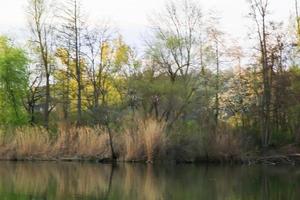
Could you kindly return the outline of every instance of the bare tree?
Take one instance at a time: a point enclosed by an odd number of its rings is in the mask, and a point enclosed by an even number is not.
[[[165,11],[157,14],[151,20],[153,32],[153,41],[147,41],[148,49],[148,54],[153,65],[156,66],[155,73],[164,74],[168,76],[173,87],[177,79],[181,79],[186,86],[190,85],[191,91],[187,91],[186,98],[183,99],[182,105],[178,105],[178,112],[175,111],[174,101],[175,97],[171,95],[168,99],[166,108],[162,113],[160,118],[171,122],[170,125],[181,116],[184,109],[189,103],[194,94],[195,90],[195,79],[191,77],[192,72],[200,73],[200,67],[204,67],[202,56],[203,51],[200,47],[203,38],[199,39],[199,35],[204,34],[204,28],[202,20],[202,11],[198,3],[193,1],[184,0],[180,1],[170,1],[166,4]],[[199,61],[201,65],[199,68]],[[173,115],[172,119],[169,118]]]
[[[69,29],[64,26],[61,27],[57,29],[57,38],[56,40],[57,44],[56,55],[60,60],[62,64],[62,69],[57,70],[60,71],[64,76],[64,80],[61,80],[63,85],[61,92],[62,99],[61,100],[63,111],[64,120],[67,122],[69,121],[70,108],[71,100],[70,95],[71,91],[71,87],[70,85],[71,79],[76,79],[76,77],[72,71],[73,59],[71,54],[72,50],[71,45],[71,35],[68,30]]]
[[[53,28],[51,24],[50,7],[51,3],[47,0],[28,0],[28,7],[27,11],[28,15],[28,19],[32,36],[32,42],[37,52],[39,60],[40,61],[45,78],[45,92],[44,115],[44,125],[47,129],[49,125],[49,115],[52,109],[50,103],[51,105],[50,81],[50,77],[53,71],[53,67],[51,57],[52,44]]]
[[[187,76],[193,66],[195,68],[199,58],[199,44],[198,35],[200,34],[202,27],[202,12],[200,7],[196,2],[185,0],[177,2],[171,1],[166,4],[165,12],[156,15],[159,16],[151,20],[153,25],[154,39],[153,41],[148,41],[149,52],[153,60],[160,68],[161,72],[166,72],[169,76],[171,81],[174,82],[177,76]]]
[[[93,88],[92,101],[92,108],[99,109],[100,97],[102,97],[102,103],[105,104],[105,99],[106,93],[105,85],[107,77],[107,70],[109,70],[111,64],[110,60],[112,59],[108,56],[112,53],[107,51],[113,51],[111,46],[110,46],[113,40],[113,34],[114,30],[110,26],[109,24],[104,22],[101,28],[93,28],[85,30],[84,39],[84,44],[85,48],[84,55],[88,63],[87,71],[89,80],[91,83]]]
[[[29,114],[30,118],[30,124],[33,125],[35,124],[35,112],[36,106],[38,101],[42,99],[43,96],[40,89],[42,78],[42,77],[38,75],[36,76],[35,76],[29,85],[29,87],[27,90],[26,99],[23,103],[25,108]]]
[[[260,64],[262,65],[263,81],[263,92],[262,96],[261,115],[261,124],[262,146],[267,148],[270,142],[271,130],[271,100],[272,94],[271,81],[272,67],[269,61],[270,56],[268,50],[268,33],[267,28],[269,9],[268,11],[269,5],[269,0],[250,0],[249,2],[251,7],[251,11],[250,15],[255,23],[260,47],[260,55],[261,53]]]
[[[83,62],[82,57],[82,50],[83,24],[84,24],[82,19],[83,17],[81,11],[81,7],[80,0],[67,0],[63,6],[64,8],[61,13],[59,17],[63,20],[61,29],[59,32],[68,38],[69,56],[74,60],[75,64],[75,72],[74,76],[77,84],[77,124],[80,125],[82,124],[82,92],[83,88],[82,75]]]
[[[208,31],[211,38],[214,58],[215,67],[216,71],[215,92],[215,101],[214,106],[215,114],[215,118],[216,128],[218,125],[219,116],[220,110],[219,105],[220,103],[219,101],[220,85],[221,80],[220,82],[221,71],[220,67],[221,63],[220,59],[221,55],[220,47],[222,44],[221,38],[222,32],[221,32],[216,28],[217,24],[213,24],[209,27]]]

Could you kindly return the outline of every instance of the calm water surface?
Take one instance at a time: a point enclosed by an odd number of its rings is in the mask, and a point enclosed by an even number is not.
[[[127,164],[123,164],[112,167],[111,165],[91,164],[67,163],[16,163],[0,162],[0,200],[97,200],[105,199],[112,200],[194,200],[254,200],[258,199],[265,200],[300,200],[300,169],[294,168],[247,167],[212,166],[184,165],[168,165],[148,166],[140,164],[131,165]]]

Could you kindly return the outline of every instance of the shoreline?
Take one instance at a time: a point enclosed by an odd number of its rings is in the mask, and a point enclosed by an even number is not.
[[[215,159],[209,158],[209,160],[205,159],[198,159],[193,161],[173,160],[155,160],[152,162],[148,162],[144,160],[135,160],[131,161],[121,160],[113,160],[110,158],[85,158],[73,156],[69,157],[49,158],[42,158],[30,156],[31,157],[7,158],[0,157],[0,162],[69,162],[88,163],[111,164],[169,164],[167,163],[176,164],[201,164],[208,165],[213,164],[220,165],[224,164],[228,165],[246,165],[250,166],[255,165],[278,166],[300,166],[300,154],[278,155],[272,155],[260,156],[244,158],[228,159],[229,160],[221,159]]]

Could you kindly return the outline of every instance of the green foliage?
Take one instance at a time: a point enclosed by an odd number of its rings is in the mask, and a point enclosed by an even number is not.
[[[186,82],[183,78],[179,77],[176,82],[170,82],[169,78],[163,75],[159,76],[155,76],[149,71],[144,72],[144,73],[134,77],[131,77],[128,84],[129,90],[133,92],[137,97],[138,102],[137,103],[144,113],[152,115],[154,114],[154,110],[153,105],[155,98],[157,98],[157,103],[159,118],[163,118],[163,116],[166,112],[170,112],[170,121],[176,114],[174,113],[179,112],[181,107],[186,107],[197,99],[193,92],[193,88],[189,85]]]
[[[26,91],[28,82],[27,71],[27,63],[28,61],[24,52],[24,51],[12,45],[8,38],[0,37],[0,111],[0,123],[6,125],[10,124],[15,125],[26,123],[27,119],[26,113],[23,107],[23,100],[25,96]]]
[[[167,38],[166,43],[166,47],[170,49],[176,49],[181,47],[182,43],[182,39],[179,38],[174,36],[169,36],[171,37]]]

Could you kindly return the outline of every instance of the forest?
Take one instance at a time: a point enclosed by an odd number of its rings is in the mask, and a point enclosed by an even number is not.
[[[26,8],[28,37],[23,45],[4,35],[0,37],[0,160],[81,160],[151,162],[160,161],[193,162],[260,162],[261,156],[271,156],[271,162],[274,155],[287,162],[291,156],[299,156],[300,144],[300,19],[297,0],[290,21],[273,21],[270,0],[247,0],[248,6],[247,20],[252,23],[248,35],[248,48],[233,39],[230,34],[223,31],[218,13],[203,11],[198,1],[186,0],[168,1],[165,6],[149,17],[149,27],[141,49],[127,44],[118,29],[105,20],[94,23],[90,22],[80,0],[66,0],[57,2],[49,0],[28,0]]]

